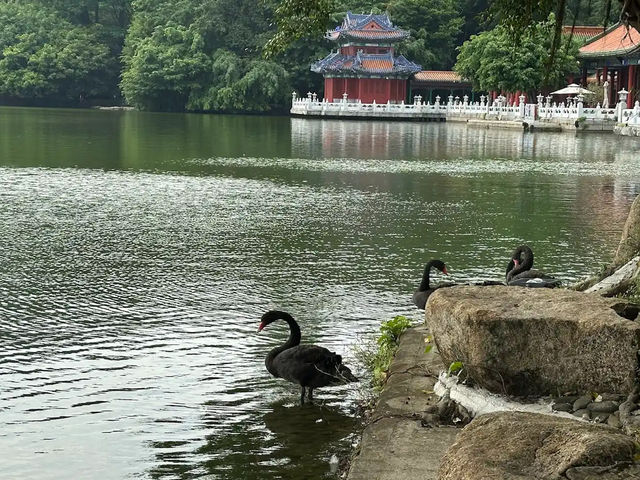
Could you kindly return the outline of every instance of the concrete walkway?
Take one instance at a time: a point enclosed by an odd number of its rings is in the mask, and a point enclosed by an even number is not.
[[[436,480],[441,459],[446,451],[454,442],[459,429],[452,427],[429,426],[426,410],[440,399],[432,392],[438,376],[443,367],[435,346],[429,353],[425,353],[427,330],[423,325],[407,330],[401,337],[399,347],[389,371],[388,379],[369,424],[364,431],[358,456],[352,461],[347,480]]]

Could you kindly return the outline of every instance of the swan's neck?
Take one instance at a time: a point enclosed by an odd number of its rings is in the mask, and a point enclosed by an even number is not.
[[[290,334],[288,340],[283,344],[271,350],[268,355],[265,362],[268,370],[272,373],[272,364],[277,355],[288,349],[296,346],[300,344],[301,334],[299,326],[293,317],[285,312],[283,312],[280,318],[288,323],[290,330]]]
[[[515,265],[507,274],[507,282],[511,281],[512,278],[520,273],[530,270],[533,266],[533,255],[532,251],[528,250],[523,250],[520,255],[521,262],[520,260],[517,265]],[[510,264],[510,266],[513,262],[513,259]]]
[[[424,270],[422,280],[418,290],[421,291],[425,291],[429,289],[430,287],[430,271],[433,265],[432,261],[428,262]]]

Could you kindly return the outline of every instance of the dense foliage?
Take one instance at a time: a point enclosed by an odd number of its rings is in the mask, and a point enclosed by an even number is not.
[[[60,104],[93,96],[109,95],[109,84],[105,80],[104,69],[106,64],[112,71],[116,68],[113,64],[109,65],[110,57],[108,47],[100,40],[102,33],[98,27],[92,28],[77,27],[53,11],[33,4],[9,3],[0,3],[0,95],[6,98],[47,101],[56,99]]]
[[[473,52],[482,48],[513,59],[521,48],[510,49],[505,35],[524,34],[521,44],[534,47],[534,53],[518,58],[516,64],[524,68],[515,78],[505,59],[493,59],[501,72],[488,79],[478,74],[473,77],[477,85],[537,85],[539,81],[538,63],[533,58],[546,58],[549,67],[555,55],[549,56],[540,49],[554,50],[554,30],[545,25],[544,43],[533,45],[542,38],[537,30],[532,32],[528,21],[545,22],[549,12],[562,10],[565,24],[601,23],[608,11],[609,22],[616,18],[618,1],[609,9],[608,0],[552,0],[515,2],[511,0],[255,0],[21,0],[0,0],[0,98],[11,102],[58,104],[114,103],[122,100],[141,109],[173,111],[190,110],[259,112],[282,109],[288,104],[291,92],[322,91],[322,77],[309,71],[309,65],[336,47],[323,38],[323,32],[339,23],[346,11],[380,13],[388,11],[396,25],[410,31],[411,38],[397,47],[399,51],[426,69],[451,69],[455,63],[456,47],[473,35],[477,35],[474,45],[464,47],[459,70],[471,72]],[[556,70],[559,76],[572,61],[560,55]],[[479,34],[497,24],[503,25],[495,34]],[[497,80],[502,75],[511,77],[510,81]]]
[[[455,68],[458,73],[472,82],[474,89],[485,91],[504,91],[511,92],[520,91],[532,93],[539,92],[543,89],[563,85],[566,81],[567,76],[578,72],[578,63],[575,56],[578,48],[577,42],[572,42],[559,50],[552,60],[549,57],[553,26],[553,21],[539,22],[525,33],[516,45],[505,27],[500,25],[493,29],[474,36],[462,45]],[[551,61],[551,70],[547,72],[546,67]]]
[[[135,0],[133,20],[127,38],[123,56],[124,67],[121,86],[127,101],[140,109],[181,110],[266,111],[275,106],[284,105],[290,94],[289,74],[281,64],[261,58],[262,47],[273,32],[269,24],[272,13],[267,1],[257,5],[254,0],[215,0],[195,2],[191,0],[171,1]]]

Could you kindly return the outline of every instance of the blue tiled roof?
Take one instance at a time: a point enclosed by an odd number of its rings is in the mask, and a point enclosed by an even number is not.
[[[355,55],[345,55],[338,52],[334,52],[323,59],[315,63],[311,66],[311,70],[315,72],[324,74],[331,73],[337,74],[341,73],[350,75],[363,74],[387,74],[403,76],[409,76],[417,72],[421,71],[421,66],[414,63],[408,60],[402,55],[394,56],[391,52],[383,54],[366,54],[360,51]]]
[[[366,25],[372,21],[374,21],[384,29],[387,30],[395,30],[388,14],[355,14],[349,11],[348,11],[343,22],[342,28],[347,29],[361,29]]]
[[[409,32],[399,29],[393,25],[387,14],[378,15],[374,14],[355,14],[347,12],[342,24],[333,30],[327,32],[326,38],[336,41],[341,41],[354,42],[363,41],[386,44],[402,40],[409,36]],[[364,28],[372,23],[373,22],[379,27],[371,28]]]

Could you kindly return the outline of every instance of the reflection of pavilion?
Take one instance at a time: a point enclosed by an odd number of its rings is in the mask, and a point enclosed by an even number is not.
[[[304,158],[355,158],[378,159],[405,159],[426,158],[434,160],[483,157],[516,159],[525,158],[538,158],[551,160],[585,162],[600,162],[613,159],[620,153],[614,141],[602,141],[601,135],[577,136],[572,137],[562,134],[538,133],[525,133],[518,130],[474,128],[462,124],[362,121],[323,120],[291,118],[291,147],[293,156]],[[562,135],[560,142],[558,135]]]

